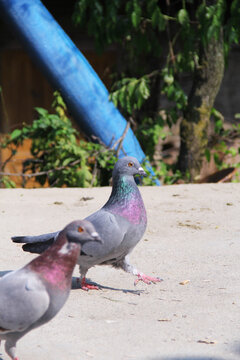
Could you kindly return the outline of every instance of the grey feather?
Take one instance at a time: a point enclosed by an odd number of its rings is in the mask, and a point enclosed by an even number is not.
[[[39,243],[56,239],[57,235],[58,235],[59,231],[57,232],[49,233],[37,236],[14,236],[12,237],[12,241],[16,243]]]
[[[12,272],[3,277],[0,282],[0,326],[8,331],[5,332],[14,331],[24,331],[31,324],[35,323],[46,311],[49,305],[50,299],[48,294],[41,280],[34,273],[30,273],[25,269],[20,269],[22,270]]]

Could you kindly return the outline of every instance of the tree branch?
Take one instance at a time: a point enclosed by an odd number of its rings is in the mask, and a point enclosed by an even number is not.
[[[50,170],[33,173],[29,174],[21,173],[16,173],[0,172],[0,176],[18,176],[30,178],[45,175],[47,175],[52,172],[56,171],[60,171],[69,167],[71,167],[81,162],[79,161],[81,160],[76,160],[72,162],[65,166],[58,167],[54,169],[50,169]]]
[[[119,144],[116,152],[117,159],[119,157],[119,153],[122,147],[122,144],[125,137],[127,133],[130,126],[130,122],[128,121],[124,131],[122,135],[118,140],[119,140]],[[123,149],[122,149],[125,155],[126,155],[126,154]]]

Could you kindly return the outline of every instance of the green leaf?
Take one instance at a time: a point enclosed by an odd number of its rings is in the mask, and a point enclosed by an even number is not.
[[[125,91],[126,87],[124,86],[119,90],[118,99],[122,107],[124,108],[125,102]]]
[[[175,89],[173,84],[167,87],[167,95],[170,100],[171,100],[171,98],[175,90]]]
[[[134,28],[137,28],[140,22],[140,16],[138,12],[134,11],[131,15],[131,20]]]
[[[19,129],[16,129],[11,133],[10,138],[12,140],[14,140],[19,137],[22,133],[23,132]]]
[[[140,109],[142,107],[143,103],[143,98],[139,96],[137,100],[137,105],[136,103],[137,109]]]
[[[153,28],[154,28],[158,27],[159,31],[163,31],[165,28],[165,20],[161,11],[159,7],[156,7],[152,15],[152,17],[151,19]]]
[[[219,118],[216,120],[215,119],[214,130],[216,134],[220,134],[223,129],[223,120]]]
[[[177,16],[178,21],[181,25],[186,26],[188,23],[189,25],[189,18],[188,13],[186,9],[180,9]]]
[[[163,76],[165,77],[163,78],[165,83],[168,85],[171,85],[174,81],[174,77],[171,75],[167,74]]]
[[[73,158],[67,158],[62,162],[62,166],[66,166],[71,162],[73,161]]]
[[[237,155],[237,151],[238,152],[236,148],[232,147],[228,149],[228,153],[232,155],[233,157]]]
[[[35,109],[38,113],[39,114],[43,116],[44,117],[48,115],[48,111],[46,109],[38,107],[35,107]]]
[[[207,161],[210,162],[211,157],[211,153],[209,149],[207,147],[205,150],[205,156]]]
[[[140,81],[139,90],[139,91],[142,96],[145,100],[149,98],[150,94],[150,92],[145,79],[143,79]]]
[[[116,108],[118,105],[118,92],[116,91],[114,92],[109,95],[109,98],[114,104]]]
[[[135,79],[131,81],[128,86],[128,90],[130,97],[132,97],[136,89],[136,87],[138,83],[137,79]]]
[[[141,19],[141,8],[138,4],[137,1],[134,1],[134,10],[131,15],[131,19],[133,26],[135,29],[139,26]]]
[[[214,161],[217,166],[221,166],[222,164],[222,162],[220,158],[218,153],[214,153]]]
[[[157,4],[158,0],[148,0],[147,3],[147,11],[150,16],[151,16],[154,10],[157,6]]]
[[[1,183],[7,188],[16,188],[16,185],[14,181],[10,180],[11,179],[7,176],[3,176],[0,180],[0,185]]]

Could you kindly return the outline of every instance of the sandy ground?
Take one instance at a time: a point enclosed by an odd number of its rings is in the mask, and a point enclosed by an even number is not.
[[[18,355],[21,360],[135,360],[221,360],[240,359],[240,224],[239,220],[240,206],[240,184],[183,185],[160,187],[142,187],[141,192],[144,199],[148,215],[148,225],[146,233],[131,255],[132,262],[143,272],[162,277],[165,281],[156,285],[147,285],[141,282],[134,288],[134,277],[121,271],[108,267],[94,267],[87,273],[91,280],[102,286],[102,290],[85,292],[74,287],[64,308],[50,323],[29,333],[18,342]],[[10,241],[11,235],[36,234],[58,230],[72,220],[83,218],[104,204],[110,193],[111,188],[97,188],[93,189],[44,189],[26,190],[20,189],[0,190],[0,226],[1,230],[0,251],[0,276],[7,271],[19,268],[32,259],[35,255],[22,252],[21,246]],[[1,346],[0,357],[4,360],[8,358]],[[73,286],[79,273],[77,266],[74,271]]]

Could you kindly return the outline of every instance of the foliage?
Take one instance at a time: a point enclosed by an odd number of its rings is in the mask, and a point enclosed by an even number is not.
[[[66,115],[66,107],[59,93],[55,92],[54,107],[55,113],[51,114],[46,110],[42,108],[36,108],[38,118],[33,121],[32,125],[23,125],[22,129],[15,129],[6,139],[2,147],[8,147],[11,151],[12,156],[16,153],[16,149],[26,139],[32,139],[31,150],[32,157],[23,162],[23,175],[27,175],[34,176],[39,183],[43,185],[48,181],[49,185],[59,187],[63,186],[74,187],[82,187],[102,185],[108,185],[108,181],[111,176],[111,171],[115,162],[114,151],[109,149],[98,143],[88,142],[81,138],[80,134],[72,125],[70,120]],[[2,180],[5,186],[13,186],[12,182],[3,177]]]
[[[2,176],[0,179],[0,187],[11,188],[15,188],[16,186],[14,182],[15,181],[13,181],[8,177],[10,176]]]
[[[116,107],[121,106],[130,116],[134,110],[140,110],[145,100],[149,98],[150,95],[149,82],[148,78],[143,77],[138,79],[134,78],[124,78],[115,83],[113,87],[113,90],[110,95],[110,99],[112,100]]]
[[[176,170],[174,166],[166,164],[167,163],[161,162],[159,165],[159,169],[154,166],[152,166],[152,170],[154,171],[155,176],[151,175],[147,165],[148,159],[146,159],[143,164],[143,166],[147,174],[147,177],[142,178],[142,184],[146,186],[151,186],[156,185],[155,181],[156,179],[160,179],[162,180],[162,184],[167,185],[171,185],[180,182],[182,182],[183,176],[183,175],[177,168]]]
[[[215,109],[213,107],[212,113],[214,120],[214,130],[213,135],[209,143],[209,147],[206,148],[205,155],[208,162],[213,158],[214,162],[216,166],[219,170],[225,169],[230,167],[240,168],[240,144],[238,140],[236,145],[235,142],[236,140],[240,139],[240,124],[233,124],[227,128],[224,125],[224,119],[221,113],[220,113]],[[240,116],[240,114],[236,114],[235,117],[237,120]],[[230,157],[231,161],[227,161]]]
[[[130,120],[136,134],[144,150],[153,164],[156,145],[160,138],[164,138],[169,131],[168,128],[183,116],[188,106],[188,91],[185,86],[185,78],[190,83],[196,70],[201,66],[200,59],[200,43],[204,49],[212,38],[218,39],[220,33],[224,33],[224,47],[226,60],[232,44],[239,42],[240,34],[240,13],[239,0],[228,1],[224,0],[200,1],[184,0],[177,2],[150,0],[109,0],[77,0],[73,17],[75,24],[83,28],[94,39],[97,51],[102,51],[111,44],[116,44],[121,60],[120,70],[113,73],[113,85],[111,95],[111,99],[120,109],[124,116]],[[157,167],[162,167],[154,162]],[[161,115],[164,110],[165,116]]]

